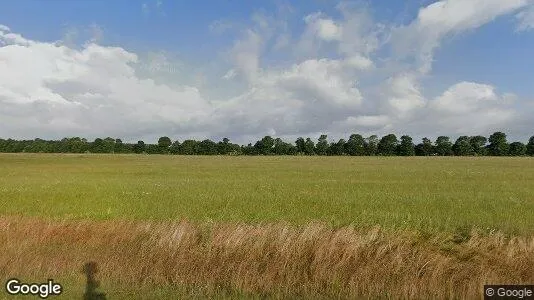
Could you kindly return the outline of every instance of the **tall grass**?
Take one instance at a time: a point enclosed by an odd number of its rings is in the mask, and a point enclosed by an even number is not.
[[[242,223],[147,222],[133,221],[56,221],[24,217],[0,217],[0,277],[18,277],[38,280],[76,276],[85,262],[94,260],[99,264],[102,287],[110,298],[142,298],[142,287],[167,287],[169,291],[160,295],[161,299],[191,295],[192,291],[202,291],[202,296],[211,298],[223,295],[293,299],[336,298],[340,299],[369,298],[468,299],[481,298],[483,284],[522,284],[534,282],[534,237],[508,237],[498,232],[483,234],[474,229],[461,239],[450,234],[426,236],[410,231],[385,232],[378,227],[365,231],[349,226],[338,228],[319,223],[297,226],[281,223],[254,225]],[[129,293],[116,289],[115,283],[130,286]],[[67,293],[83,288],[70,285],[64,287]],[[177,292],[177,287],[189,287]]]

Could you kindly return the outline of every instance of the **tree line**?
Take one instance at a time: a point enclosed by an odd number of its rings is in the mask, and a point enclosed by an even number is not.
[[[66,138],[59,140],[46,140],[40,139],[28,140],[0,139],[0,153],[119,153],[193,155],[311,155],[340,156],[344,155],[355,156],[499,156],[534,156],[534,136],[530,137],[528,143],[516,142],[509,143],[504,132],[495,132],[488,138],[481,136],[461,136],[453,142],[448,136],[440,136],[433,142],[428,138],[424,137],[420,143],[415,144],[410,136],[404,134],[399,140],[395,134],[389,134],[380,138],[374,135],[365,138],[359,134],[351,134],[348,140],[342,139],[336,142],[328,142],[327,135],[321,135],[316,142],[310,138],[299,137],[293,144],[267,135],[253,144],[241,145],[233,143],[227,138],[217,142],[207,139],[200,141],[189,139],[182,141],[172,141],[168,136],[159,137],[157,144],[148,144],[143,141],[135,143],[123,143],[121,139],[107,138],[97,138],[93,141],[78,137]]]

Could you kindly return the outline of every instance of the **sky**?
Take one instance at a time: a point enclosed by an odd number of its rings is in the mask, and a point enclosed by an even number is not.
[[[261,1],[214,0],[210,1],[132,0],[47,0],[5,1],[0,6],[0,138],[35,139],[55,139],[78,136],[90,139],[109,136],[133,142],[140,140],[154,143],[160,135],[182,141],[189,138],[221,140],[224,136],[237,143],[248,143],[269,134],[292,142],[299,136],[316,138],[325,133],[331,141],[357,133],[364,135],[409,134],[416,142],[423,137],[474,135],[489,135],[496,131],[506,132],[510,140],[527,141],[534,131],[534,0],[418,0],[396,1],[267,0]]]

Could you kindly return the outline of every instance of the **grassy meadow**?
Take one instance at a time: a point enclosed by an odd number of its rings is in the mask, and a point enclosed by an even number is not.
[[[65,299],[83,293],[83,277],[79,274],[82,264],[92,259],[100,264],[102,287],[112,299],[189,298],[376,298],[480,298],[483,283],[534,283],[534,159],[505,157],[247,157],[66,154],[0,154],[0,278],[18,277],[41,281],[51,277],[66,284]]]
[[[263,222],[284,221],[295,224],[304,224],[310,221],[323,221],[334,225],[381,226],[388,228],[403,228],[448,231],[464,226],[474,226],[518,234],[534,234],[534,159],[529,158],[401,157],[248,157],[107,155],[29,155],[7,154],[0,157],[0,213],[7,215],[39,216],[55,218],[162,220],[187,219],[194,221],[226,221]]]

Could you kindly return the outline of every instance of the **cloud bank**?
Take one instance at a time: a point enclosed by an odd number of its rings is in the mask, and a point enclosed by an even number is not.
[[[405,133],[420,136],[487,134],[497,130],[504,130],[522,138],[533,135],[534,119],[528,117],[534,110],[532,106],[524,105],[519,109],[517,103],[522,100],[487,83],[462,80],[442,91],[435,97],[426,97],[421,81],[432,72],[433,52],[450,36],[473,31],[500,16],[514,14],[518,22],[517,29],[522,31],[532,29],[533,3],[525,0],[442,0],[421,8],[415,19],[404,25],[377,23],[364,7],[343,3],[336,6],[340,16],[335,18],[318,11],[301,17],[304,28],[299,35],[289,34],[286,22],[277,15],[254,14],[251,25],[240,29],[238,37],[229,48],[220,50],[228,59],[227,70],[218,76],[215,86],[240,87],[234,96],[216,97],[210,85],[195,85],[188,81],[168,83],[153,73],[167,70],[170,64],[163,53],[148,58],[118,46],[103,46],[94,39],[77,48],[61,41],[49,42],[32,40],[0,24],[0,137],[33,138],[59,138],[67,136],[111,136],[133,141],[141,138],[154,139],[164,134],[182,140],[187,137],[231,138],[239,143],[268,134],[289,138],[327,133],[334,138],[355,132],[367,134]],[[280,53],[292,59],[279,64],[267,59],[272,53]],[[225,30],[238,30],[229,26]]]

